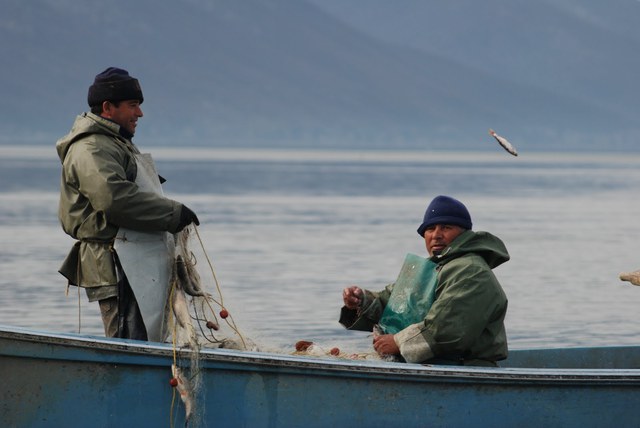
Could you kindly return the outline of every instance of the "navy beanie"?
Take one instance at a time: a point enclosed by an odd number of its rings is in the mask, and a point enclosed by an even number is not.
[[[417,231],[420,236],[424,236],[424,233],[427,227],[438,224],[447,224],[456,225],[469,230],[473,227],[470,215],[467,209],[463,203],[451,197],[441,195],[434,198],[427,208],[423,221]]]
[[[130,76],[126,70],[114,67],[110,67],[95,76],[94,82],[90,87],[88,91],[88,103],[90,107],[102,104],[102,102],[107,101],[116,102],[126,100],[139,100],[141,104],[143,101],[143,95],[138,80]]]

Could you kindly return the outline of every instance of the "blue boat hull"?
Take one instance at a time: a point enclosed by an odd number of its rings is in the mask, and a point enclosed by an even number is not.
[[[552,427],[639,426],[640,376],[638,347],[550,350],[512,351],[512,362],[534,360],[538,366],[553,365],[550,357],[592,368],[550,368],[522,367],[480,368],[420,365],[232,351],[221,349],[200,351],[204,387],[199,395],[200,419],[191,421],[191,425],[237,427],[453,427],[480,426],[503,427],[523,426]],[[184,409],[169,383],[174,352],[170,345],[65,334],[52,334],[0,326],[0,371],[2,382],[0,397],[0,417],[5,427],[151,427],[184,425]],[[586,362],[589,355],[623,363],[628,367],[596,368],[596,361]],[[190,352],[181,351],[180,358],[187,363]]]

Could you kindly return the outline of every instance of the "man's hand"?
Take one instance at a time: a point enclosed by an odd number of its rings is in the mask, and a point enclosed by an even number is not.
[[[358,309],[362,302],[363,290],[356,286],[351,286],[343,289],[343,301],[345,306],[349,309]]]
[[[179,223],[177,228],[176,233],[181,231],[187,226],[192,223],[199,225],[199,221],[195,213],[185,205],[182,206]]]
[[[391,355],[396,355],[401,353],[394,339],[394,335],[390,334],[383,334],[385,335],[374,336],[373,342],[373,346],[376,351],[380,356]]]

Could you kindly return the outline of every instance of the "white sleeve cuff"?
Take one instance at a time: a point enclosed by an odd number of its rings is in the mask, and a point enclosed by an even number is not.
[[[434,354],[426,340],[422,334],[421,329],[424,323],[413,324],[394,335],[394,340],[399,349],[402,356],[408,363],[420,363],[425,361],[434,357]]]

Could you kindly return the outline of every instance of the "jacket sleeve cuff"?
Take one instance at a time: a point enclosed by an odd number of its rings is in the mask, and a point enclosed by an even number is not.
[[[339,322],[348,329],[353,330],[372,331],[374,325],[378,323],[381,317],[384,308],[383,304],[378,296],[378,293],[374,293],[368,290],[363,290],[363,293],[361,301],[357,310],[350,309],[343,307],[341,311]]]
[[[434,353],[423,335],[421,329],[422,323],[416,323],[418,324],[413,324],[394,335],[394,340],[399,349],[402,356],[408,363],[421,363],[434,357]]]

